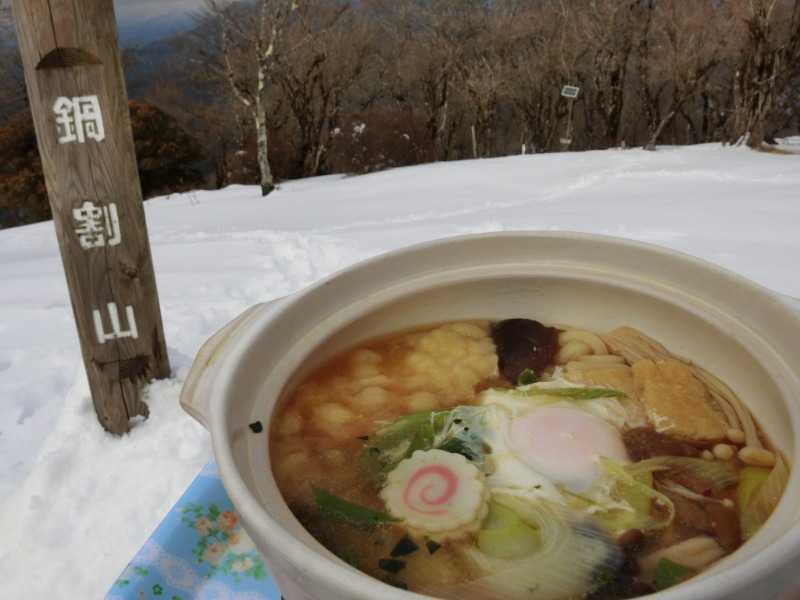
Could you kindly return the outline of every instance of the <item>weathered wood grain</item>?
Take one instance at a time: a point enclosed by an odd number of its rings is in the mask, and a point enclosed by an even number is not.
[[[28,90],[53,217],[94,404],[100,422],[109,431],[120,434],[129,430],[132,417],[147,415],[147,408],[140,398],[142,386],[152,380],[169,376],[169,367],[133,143],[112,0],[13,0],[12,4]],[[102,118],[104,136],[92,135],[76,121],[75,131],[84,134],[84,140],[65,141],[67,128],[57,121],[56,103],[84,98],[95,99]],[[118,226],[112,231],[86,233],[84,215],[96,215],[102,226],[113,224],[112,211],[116,212]],[[132,311],[136,332],[129,321],[127,310]]]

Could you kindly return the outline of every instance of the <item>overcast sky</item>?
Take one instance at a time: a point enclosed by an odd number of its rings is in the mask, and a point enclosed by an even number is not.
[[[197,11],[203,4],[203,0],[114,0],[115,11],[118,22],[123,23],[123,22],[132,23],[150,20],[150,19],[178,12],[182,12],[189,13]]]

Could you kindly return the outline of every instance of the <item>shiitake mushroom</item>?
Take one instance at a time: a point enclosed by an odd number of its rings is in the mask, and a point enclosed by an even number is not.
[[[491,335],[496,347],[499,368],[502,374],[509,382],[516,384],[521,373],[527,369],[534,373],[538,377],[552,362],[558,348],[558,330],[553,327],[548,327],[537,321],[523,318],[513,318],[497,322],[492,328]]]

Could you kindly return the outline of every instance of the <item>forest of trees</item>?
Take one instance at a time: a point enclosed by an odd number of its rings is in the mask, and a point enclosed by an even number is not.
[[[190,29],[154,45],[122,49],[129,95],[141,105],[157,109],[184,133],[183,143],[197,149],[182,159],[192,163],[162,165],[164,172],[183,171],[176,180],[195,185],[200,167],[205,171],[204,187],[221,187],[234,183],[259,184],[265,196],[283,179],[334,173],[360,173],[416,163],[528,153],[717,142],[746,144],[754,149],[767,149],[777,135],[797,132],[800,121],[800,0],[403,0],[246,0],[205,0]],[[0,140],[8,127],[20,127],[18,113],[26,111],[24,85],[18,63],[14,63],[7,16],[0,14]],[[7,185],[8,170],[0,167],[0,204],[18,201],[19,185]],[[162,176],[150,193],[163,193],[172,185],[169,176]],[[561,94],[566,84],[580,89],[574,100]],[[18,143],[20,155],[31,156],[30,144]],[[157,127],[142,135],[159,136]]]

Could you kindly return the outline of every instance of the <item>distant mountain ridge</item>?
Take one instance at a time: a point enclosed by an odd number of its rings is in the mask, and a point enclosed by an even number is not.
[[[192,16],[186,13],[176,12],[141,21],[131,22],[118,22],[118,29],[120,44],[125,45],[135,43],[146,44],[169,37],[192,25]]]

